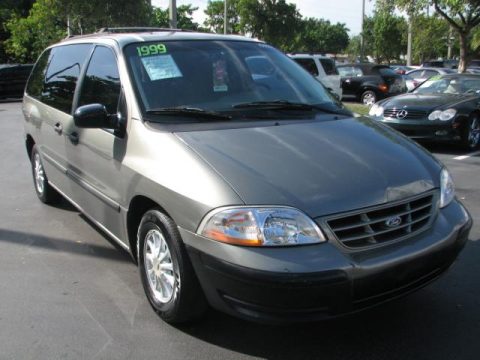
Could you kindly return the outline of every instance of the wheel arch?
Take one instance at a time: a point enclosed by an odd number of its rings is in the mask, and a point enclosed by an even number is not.
[[[157,208],[166,215],[170,216],[166,210],[156,201],[147,196],[143,195],[135,195],[130,201],[126,216],[127,234],[130,251],[133,258],[136,263],[138,262],[137,245],[137,233],[141,220],[143,216],[147,211],[152,209]]]
[[[33,147],[35,144],[35,142],[33,138],[30,134],[27,134],[25,138],[25,142],[27,154],[29,157],[30,159],[32,152]]]

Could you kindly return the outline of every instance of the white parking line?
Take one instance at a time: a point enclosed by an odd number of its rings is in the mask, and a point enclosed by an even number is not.
[[[463,160],[475,155],[480,154],[480,150],[478,151],[476,151],[466,155],[459,156],[452,158],[455,160]]]

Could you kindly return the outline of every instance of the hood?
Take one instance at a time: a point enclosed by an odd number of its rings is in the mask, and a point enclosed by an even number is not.
[[[426,191],[438,185],[440,166],[436,160],[419,146],[385,126],[366,118],[349,118],[339,120],[296,123],[276,126],[176,133],[179,138],[198,154],[222,176],[248,205],[286,205],[300,209],[313,217],[342,212],[396,200]]]
[[[471,99],[471,97],[463,94],[420,94],[409,93],[386,99],[378,104],[381,105],[385,108],[405,108],[414,107],[420,109],[433,109],[439,107],[450,107]]]

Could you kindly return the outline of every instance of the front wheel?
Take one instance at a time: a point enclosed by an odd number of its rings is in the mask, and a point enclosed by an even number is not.
[[[463,147],[467,150],[473,150],[477,148],[480,142],[480,118],[476,115],[469,119],[465,126],[463,130],[462,139],[462,143]]]
[[[365,105],[371,106],[372,105],[376,102],[377,98],[377,97],[374,91],[368,90],[361,95],[361,102]]]
[[[161,318],[170,323],[179,323],[193,320],[203,315],[207,308],[206,301],[195,274],[177,228],[173,220],[158,209],[154,209],[145,213],[140,223],[137,236],[138,246],[138,259],[140,275],[145,292],[150,303]]]

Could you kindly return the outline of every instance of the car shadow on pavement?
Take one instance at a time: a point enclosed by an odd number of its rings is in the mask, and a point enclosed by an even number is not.
[[[56,238],[25,232],[7,229],[0,229],[0,242],[7,242],[13,244],[17,244],[21,246],[32,247],[37,247],[58,252],[66,252],[77,255],[84,256],[93,256],[109,260],[124,262],[132,262],[131,257],[124,251],[120,251],[115,248],[111,248],[89,243],[65,239]]]
[[[318,322],[277,326],[264,325],[237,319],[216,311],[211,310],[204,319],[196,323],[178,326],[179,330],[211,344],[246,355],[269,359],[386,359],[392,360],[419,359],[477,359],[480,351],[480,344],[477,339],[480,328],[480,317],[479,306],[480,290],[476,274],[480,272],[480,265],[477,260],[480,255],[480,241],[476,241],[478,234],[474,233],[457,263],[440,279],[417,292],[377,307],[354,314]],[[472,276],[465,278],[465,273],[472,273]]]
[[[473,336],[449,331],[449,324],[461,323],[468,328],[474,328],[476,320],[452,305],[445,311],[441,300],[431,301],[436,295],[428,290],[423,290],[404,299],[398,300],[364,312],[340,318],[313,323],[282,326],[269,326],[242,321],[217,312],[211,311],[207,318],[200,323],[180,327],[179,329],[206,342],[244,354],[269,359],[417,359],[421,358],[429,359],[438,347],[444,347],[445,357],[434,357],[438,359],[452,359],[448,354],[456,352],[455,348],[464,346],[466,336],[472,341]],[[474,343],[468,343],[465,353],[473,352]],[[465,360],[470,357],[457,357]]]

